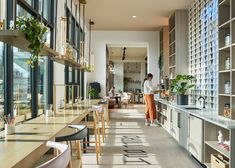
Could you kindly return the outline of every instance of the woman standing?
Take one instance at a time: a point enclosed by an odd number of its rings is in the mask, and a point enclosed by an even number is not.
[[[146,105],[146,109],[145,113],[146,121],[145,125],[148,126],[157,126],[155,122],[156,116],[156,108],[154,98],[154,90],[156,90],[156,89],[153,84],[152,81],[153,76],[150,72],[147,76],[147,80],[145,80],[144,85],[144,97]]]

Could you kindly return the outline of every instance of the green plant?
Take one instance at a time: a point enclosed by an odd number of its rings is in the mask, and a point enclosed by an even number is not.
[[[29,42],[30,43],[28,47],[30,49],[31,55],[29,59],[27,60],[27,64],[29,64],[33,69],[35,65],[36,62],[37,64],[39,54],[44,45],[45,41],[44,35],[45,35],[47,28],[44,26],[37,20],[33,18],[18,17],[16,23],[16,27],[20,32],[24,33],[25,37]]]
[[[175,79],[171,81],[170,88],[170,93],[174,95],[176,94],[179,95],[185,95],[188,89],[192,88],[196,85],[190,83],[190,81],[194,79],[195,78],[191,75],[177,75]]]
[[[88,94],[90,97],[91,98],[95,98],[99,95],[98,94],[97,90],[93,88],[89,88],[88,93]]]
[[[124,84],[127,85],[131,79],[132,78],[126,77],[124,77]]]

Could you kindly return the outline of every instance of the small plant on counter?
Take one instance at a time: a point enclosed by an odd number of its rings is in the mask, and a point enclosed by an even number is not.
[[[36,63],[37,63],[39,54],[44,45],[45,41],[46,41],[44,36],[47,30],[45,26],[37,20],[33,18],[19,17],[18,16],[16,23],[16,27],[20,32],[24,33],[25,37],[29,42],[30,43],[28,47],[30,49],[31,55],[29,59],[27,60],[27,64],[29,64],[33,69]]]
[[[195,78],[191,75],[177,75],[176,78],[171,81],[170,88],[170,93],[173,95],[177,95],[177,103],[181,105],[187,105],[188,103],[188,95],[186,95],[186,93],[187,91],[195,86],[193,83],[192,85],[190,81],[194,79]]]
[[[89,98],[93,99],[97,98],[98,94],[97,90],[93,88],[89,88],[88,92]]]

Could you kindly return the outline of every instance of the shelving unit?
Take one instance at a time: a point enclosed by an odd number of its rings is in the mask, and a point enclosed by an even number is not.
[[[0,41],[4,42],[21,49],[27,51],[29,51],[28,47],[29,43],[25,38],[24,34],[20,32],[17,30],[0,30]],[[59,54],[59,53],[50,48],[46,46],[44,46],[40,53],[40,55],[44,56],[48,56],[52,57],[60,55]]]
[[[189,25],[189,73],[194,76],[195,76],[195,80],[193,80],[193,84],[197,87],[191,91],[189,99],[190,104],[195,104],[198,106],[202,106],[202,102],[198,101],[198,96],[204,96],[206,101],[206,107],[212,109],[217,109],[218,71],[218,13],[217,15],[218,7],[218,1],[214,0],[202,0],[200,1],[195,1],[189,10],[189,15],[188,19]],[[224,48],[221,52],[226,53],[228,48]],[[229,26],[226,24],[222,26],[226,28]]]
[[[187,74],[188,72],[188,36],[186,32],[187,32],[188,28],[187,17],[188,19],[188,12],[185,10],[176,10],[174,14],[170,17],[169,22],[169,76],[170,80],[175,78],[177,74]]]
[[[206,121],[204,121],[204,146],[205,148],[204,153],[204,157],[205,165],[207,165],[207,167],[210,167],[211,161],[211,154],[219,154],[224,157],[229,161],[230,168],[234,168],[235,166],[234,158],[234,129],[230,129],[222,127],[219,126]],[[230,141],[229,151],[224,148],[218,145],[218,140],[217,135],[218,137],[218,131],[221,131],[223,135],[223,139],[229,141]]]
[[[8,44],[26,51],[30,51],[28,47],[29,43],[26,39],[24,35],[24,34],[17,30],[0,30],[0,41],[1,41]],[[44,45],[39,55],[42,56],[47,56],[51,58],[53,60],[58,63],[72,67],[75,69],[85,69],[84,67],[74,60],[67,58],[65,57],[67,56],[62,56],[56,51],[52,49],[45,45]]]
[[[160,56],[162,59],[163,66],[160,72],[160,81],[166,77],[166,76],[169,77],[169,27],[167,26],[165,26],[161,28],[160,33]]]
[[[218,111],[219,109],[218,114],[222,116],[225,114],[223,112],[225,104],[230,104],[231,113],[230,117],[231,119],[235,119],[235,102],[234,98],[235,90],[235,74],[234,70],[235,66],[235,22],[234,18],[235,10],[235,2],[232,0],[219,0],[218,10],[219,14],[218,26],[219,38],[219,89],[219,93],[218,97],[219,101],[218,106],[219,106]],[[232,93],[227,93],[226,96],[224,95],[225,91],[225,84],[227,83],[230,82],[231,92]],[[226,66],[226,61],[227,63],[229,59],[230,61],[230,67]]]

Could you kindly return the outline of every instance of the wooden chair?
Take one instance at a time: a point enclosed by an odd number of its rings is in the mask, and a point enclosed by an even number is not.
[[[130,93],[124,92],[123,95],[122,102],[125,106],[125,108],[134,108],[134,95]]]
[[[105,111],[104,106],[93,106],[91,107],[93,108],[88,110],[98,111],[99,113],[99,128],[101,129],[102,137],[102,142],[104,142],[106,134],[105,136],[105,122],[104,109]]]
[[[77,167],[82,168],[82,162],[81,149],[80,140],[84,139],[87,135],[87,130],[86,126],[82,125],[68,125],[69,129],[70,128],[76,129],[76,132],[72,134],[58,137],[55,137],[55,141],[57,142],[61,142],[63,141],[67,142],[68,145],[70,145],[71,153],[72,156],[72,148],[71,141],[75,141],[76,143],[77,150],[76,148],[77,154],[77,158],[79,162],[77,166]],[[72,164],[70,160],[70,165],[72,168]]]
[[[68,166],[70,159],[70,153],[68,145],[64,144],[61,144],[56,142],[48,141],[46,145],[49,147],[55,148],[55,149],[59,150],[60,154],[52,159],[48,161],[37,167],[38,168],[58,168],[58,167],[62,168],[66,168]]]
[[[93,143],[95,143],[95,147],[96,157],[97,164],[99,164],[99,157],[101,154],[101,149],[100,134],[99,117],[99,112],[100,108],[90,108],[92,109],[88,109],[93,112],[93,121],[85,121],[79,122],[81,123],[79,124],[86,125],[88,129],[93,130],[94,134],[95,141],[91,141],[89,140],[81,142],[82,143],[88,144]],[[93,150],[95,149],[91,149],[87,147],[82,149],[84,151]]]

